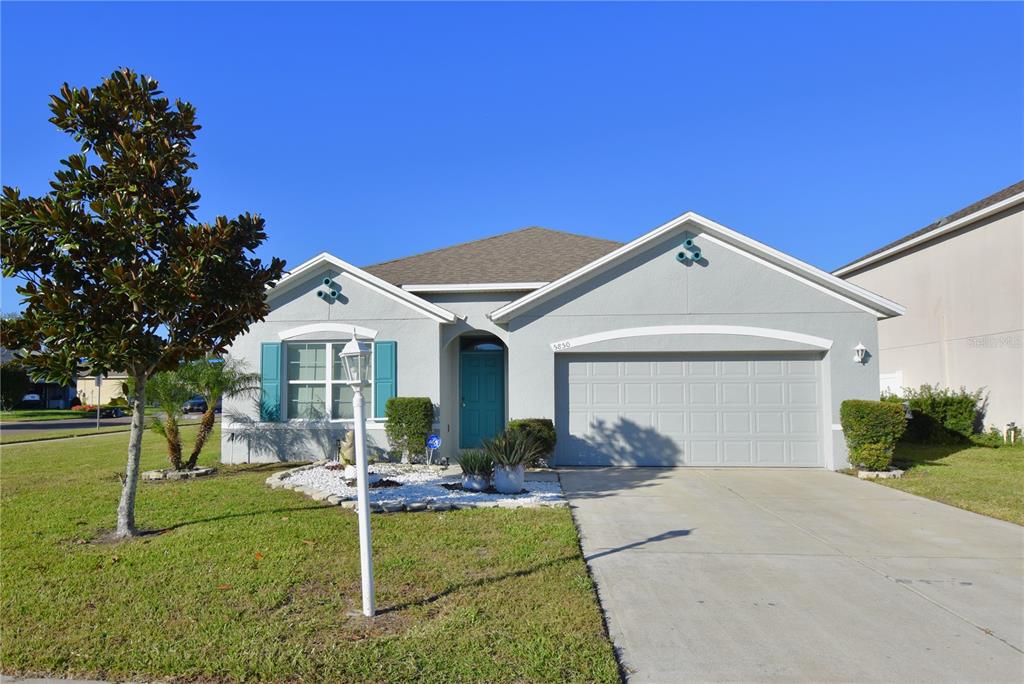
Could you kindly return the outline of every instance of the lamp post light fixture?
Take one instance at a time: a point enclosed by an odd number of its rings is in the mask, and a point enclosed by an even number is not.
[[[353,337],[344,347],[339,355],[342,362],[344,376],[343,380],[353,388],[354,441],[357,475],[357,509],[360,544],[360,561],[362,585],[362,611],[365,616],[372,617],[375,613],[374,585],[369,504],[368,497],[368,473],[365,443],[365,420],[362,389],[369,377],[371,348],[369,344],[358,340],[353,331]]]
[[[853,360],[857,363],[863,364],[865,360],[867,349],[862,343],[858,343],[854,349],[855,354]]]

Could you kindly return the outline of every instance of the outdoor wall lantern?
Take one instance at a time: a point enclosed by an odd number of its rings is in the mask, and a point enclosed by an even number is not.
[[[866,357],[867,349],[862,343],[858,343],[854,349],[854,358],[853,360],[857,363],[864,364]]]
[[[375,613],[374,581],[373,574],[369,500],[368,502],[368,473],[365,440],[365,420],[362,389],[369,379],[371,348],[369,344],[358,340],[353,331],[353,337],[344,347],[339,355],[342,362],[344,376],[343,381],[353,388],[354,440],[357,474],[357,510],[360,542],[360,561],[362,584],[362,611],[365,616],[372,617]]]

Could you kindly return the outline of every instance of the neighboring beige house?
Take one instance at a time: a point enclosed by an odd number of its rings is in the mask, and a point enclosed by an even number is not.
[[[1011,421],[1024,425],[1024,181],[1021,181],[834,271],[834,275],[905,305],[905,315],[879,321],[879,357],[882,391],[930,384],[971,390],[984,387],[989,394],[985,425],[1003,427]]]
[[[123,373],[112,373],[105,377],[101,377],[98,385],[95,376],[78,376],[76,384],[76,394],[83,404],[93,405],[100,404],[107,404],[112,400],[124,396],[122,386],[128,376]]]

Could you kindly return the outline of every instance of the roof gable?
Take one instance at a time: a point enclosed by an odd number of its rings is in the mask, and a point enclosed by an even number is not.
[[[611,252],[622,245],[618,242],[536,227],[522,229],[365,267],[365,271],[396,286],[414,284],[418,286],[443,284],[454,285],[513,283],[529,285],[531,289],[559,278]]]
[[[269,302],[304,282],[304,276],[308,275],[325,265],[331,265],[369,289],[385,296],[439,322],[450,323],[456,320],[455,314],[420,297],[404,290],[337,257],[326,252],[323,252],[288,272],[277,284],[268,288],[267,297]]]
[[[848,277],[855,271],[887,257],[933,239],[1024,201],[1024,181],[1020,181],[903,237],[879,248],[833,271],[836,276]]]
[[[611,269],[659,242],[688,230],[702,234],[728,248],[805,284],[882,318],[900,315],[905,310],[900,305],[845,281],[697,214],[688,212],[598,259],[490,313],[490,317],[494,322],[503,323]]]

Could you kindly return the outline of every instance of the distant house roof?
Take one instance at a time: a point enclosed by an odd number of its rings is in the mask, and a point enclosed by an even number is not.
[[[364,270],[395,285],[457,285],[510,283],[528,285],[525,289],[532,289],[557,279],[619,248],[622,243],[538,227],[528,227],[522,229],[365,267]]]
[[[905,236],[881,247],[833,271],[836,276],[845,276],[870,264],[888,255],[921,243],[945,233],[943,229],[947,227],[951,230],[960,227],[950,225],[956,222],[989,209],[997,211],[1024,199],[1024,179]]]

